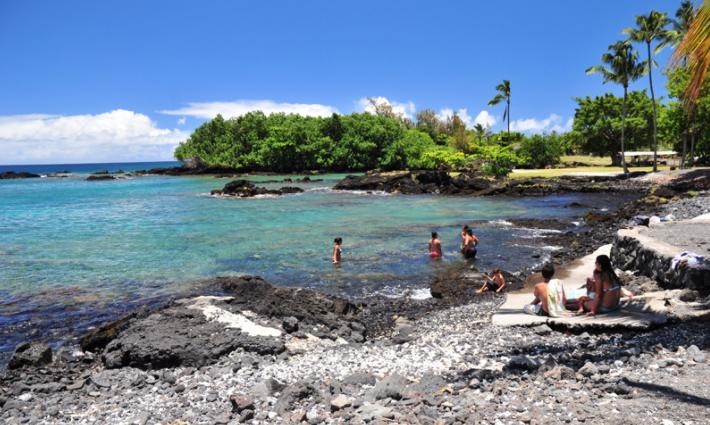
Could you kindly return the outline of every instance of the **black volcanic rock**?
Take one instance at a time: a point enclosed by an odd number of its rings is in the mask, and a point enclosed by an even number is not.
[[[9,172],[4,172],[0,173],[0,179],[12,179],[33,178],[37,178],[41,177],[40,175],[32,173],[26,172],[21,172],[7,171]]]
[[[8,369],[16,369],[29,366],[31,367],[44,366],[50,364],[52,360],[52,350],[47,344],[41,343],[23,343],[17,347],[8,365]]]
[[[453,178],[448,172],[441,170],[435,171],[422,171],[379,173],[370,173],[360,176],[349,176],[337,183],[334,189],[343,190],[384,191],[390,193],[413,194],[436,193],[443,194],[480,195],[485,194],[497,186],[495,181],[483,177],[474,173],[463,173]]]
[[[117,177],[113,175],[105,174],[100,174],[96,175],[91,175],[86,178],[86,181],[98,181],[115,180],[118,178]]]
[[[259,195],[280,195],[304,192],[302,188],[286,186],[279,189],[269,189],[262,187],[257,187],[253,182],[239,178],[228,183],[221,189],[216,189],[211,191],[211,195],[218,195],[240,197],[251,197]]]

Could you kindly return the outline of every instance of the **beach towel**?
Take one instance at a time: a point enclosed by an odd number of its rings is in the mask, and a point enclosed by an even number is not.
[[[691,266],[696,266],[704,262],[704,257],[698,254],[691,252],[685,251],[678,254],[672,259],[671,266],[672,270],[677,270],[680,265],[686,267]]]
[[[571,316],[573,314],[564,308],[565,291],[563,283],[558,279],[552,279],[547,284],[547,298],[548,312],[546,315],[542,309],[542,304],[528,304],[523,307],[523,311],[528,314],[535,315],[543,315],[553,317]]]
[[[558,317],[568,315],[569,312],[566,309],[564,305],[564,286],[561,280],[557,279],[553,279],[548,282],[547,289],[547,298],[548,312],[550,317]]]

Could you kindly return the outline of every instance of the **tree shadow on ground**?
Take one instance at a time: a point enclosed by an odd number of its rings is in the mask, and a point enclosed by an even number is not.
[[[693,395],[682,391],[680,391],[668,386],[631,380],[624,377],[624,381],[628,386],[637,388],[656,395],[674,399],[682,402],[705,406],[710,406],[710,399]]]

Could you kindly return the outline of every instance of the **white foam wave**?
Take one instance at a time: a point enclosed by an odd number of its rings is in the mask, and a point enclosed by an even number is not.
[[[491,224],[503,226],[513,226],[513,223],[505,220],[499,219],[497,220],[492,220],[488,222]]]

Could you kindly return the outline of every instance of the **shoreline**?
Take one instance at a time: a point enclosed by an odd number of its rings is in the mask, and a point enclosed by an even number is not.
[[[1,417],[12,424],[28,417],[32,423],[84,422],[91,418],[105,422],[152,423],[182,419],[197,423],[225,423],[241,421],[253,423],[323,422],[342,423],[381,419],[407,422],[424,418],[449,418],[453,423],[473,417],[483,420],[505,412],[525,423],[541,423],[546,411],[525,406],[523,400],[512,397],[502,404],[492,401],[502,388],[527,388],[545,399],[560,391],[544,383],[551,377],[570,390],[610,397],[637,410],[643,398],[634,395],[634,379],[691,369],[700,376],[710,376],[702,354],[710,345],[710,338],[695,331],[703,323],[683,323],[642,334],[618,332],[631,354],[620,352],[606,333],[577,336],[560,334],[544,328],[497,331],[489,324],[489,317],[503,299],[490,294],[475,296],[471,292],[470,278],[475,272],[467,268],[444,275],[448,292],[438,299],[421,301],[403,299],[351,300],[338,301],[320,293],[327,303],[340,304],[336,314],[361,314],[345,331],[339,318],[317,337],[321,342],[291,350],[269,349],[262,355],[239,347],[226,356],[219,354],[214,363],[198,366],[181,365],[158,369],[107,368],[101,354],[58,352],[53,366],[3,372],[0,388]],[[555,243],[569,248],[553,254],[553,263],[562,264],[608,239],[635,214],[678,206],[689,209],[684,199],[666,204],[648,204],[644,197],[595,219],[582,234],[554,234]],[[250,319],[265,327],[279,328],[279,319],[267,306]],[[558,405],[588,423],[600,423],[591,412],[578,411],[566,401]],[[634,357],[658,366],[648,371],[637,371]],[[680,413],[679,417],[697,417],[703,410],[702,404]],[[318,320],[304,319],[306,334],[315,334]],[[672,344],[659,350],[655,341],[676,341],[677,351]],[[291,294],[309,290],[287,289],[283,299],[292,300]],[[308,335],[294,338],[301,342],[311,341]],[[679,335],[692,344],[678,345]],[[572,356],[559,356],[566,346]],[[35,402],[49,396],[47,406]],[[536,347],[544,340],[542,354]],[[430,351],[438,345],[443,351]],[[230,303],[218,305],[231,309]],[[350,343],[340,344],[339,337]]]

